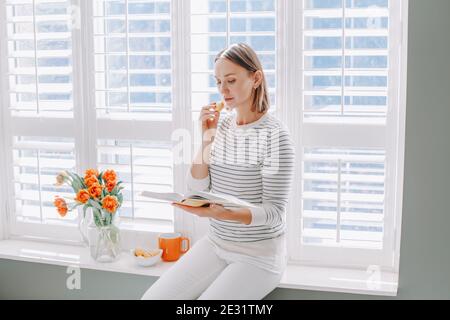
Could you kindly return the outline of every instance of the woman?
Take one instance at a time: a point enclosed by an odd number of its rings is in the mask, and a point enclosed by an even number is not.
[[[261,299],[278,286],[286,265],[285,232],[285,212],[292,181],[294,161],[293,147],[287,131],[279,121],[268,113],[269,99],[266,81],[261,64],[255,52],[246,44],[236,44],[219,53],[215,60],[215,76],[218,88],[228,108],[236,112],[221,119],[213,104],[203,107],[199,119],[202,125],[203,139],[202,147],[197,154],[187,176],[189,189],[232,195],[257,206],[250,209],[229,209],[219,205],[197,208],[172,204],[192,214],[210,218],[210,229],[208,235],[198,241],[172,268],[162,275],[144,295],[142,299]]]

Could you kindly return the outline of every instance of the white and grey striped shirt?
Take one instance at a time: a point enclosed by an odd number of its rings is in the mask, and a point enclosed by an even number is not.
[[[257,205],[256,209],[251,208],[252,220],[250,224],[246,225],[233,221],[210,219],[210,233],[217,238],[227,241],[251,243],[279,237],[285,233],[286,207],[291,188],[294,166],[294,148],[288,132],[280,121],[271,114],[267,113],[256,121],[246,125],[236,125],[236,114],[228,115],[220,120],[211,150],[209,170],[209,175],[205,179],[197,180],[188,175],[188,187],[193,190],[209,190],[214,193],[228,194]]]

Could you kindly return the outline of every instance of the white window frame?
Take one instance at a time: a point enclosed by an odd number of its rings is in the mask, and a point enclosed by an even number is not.
[[[43,225],[36,226],[31,223],[25,223],[16,221],[15,216],[13,187],[11,184],[13,180],[12,139],[13,135],[33,135],[38,133],[54,136],[58,130],[64,129],[62,132],[72,137],[74,129],[73,120],[69,119],[47,119],[40,117],[25,117],[15,118],[13,128],[12,117],[8,106],[10,105],[9,96],[8,64],[7,61],[8,54],[7,45],[7,29],[2,27],[0,37],[0,48],[2,53],[0,67],[1,65],[1,85],[0,90],[3,101],[2,100],[1,117],[3,122],[2,131],[2,149],[4,168],[2,171],[2,176],[7,185],[2,187],[5,189],[6,200],[4,198],[6,210],[2,221],[6,227],[5,237],[13,238],[15,235],[19,235],[40,240],[55,236],[60,237],[68,242],[72,242],[75,235],[71,227],[58,227]],[[6,24],[6,5],[4,1],[0,8],[0,21]],[[36,119],[40,120],[39,130],[30,126],[30,121],[35,121]],[[63,234],[66,237],[62,238]]]
[[[387,183],[387,202],[392,214],[386,215],[385,236],[386,250],[374,260],[367,250],[354,250],[343,252],[334,248],[330,250],[313,250],[301,246],[298,236],[301,232],[299,214],[300,202],[297,198],[301,190],[301,171],[296,170],[287,220],[290,263],[295,264],[361,267],[376,264],[387,270],[398,271],[401,227],[405,136],[406,82],[407,24],[408,0],[391,0],[395,14],[402,17],[397,28],[391,28],[390,44],[401,44],[390,52],[390,61],[397,62],[390,72],[390,87],[397,103],[396,108],[390,108],[386,130],[376,126],[372,127],[374,134],[382,132],[384,137],[394,137],[386,147],[389,159],[387,177],[391,182]],[[96,120],[96,111],[93,107],[95,99],[94,76],[92,3],[86,0],[72,0],[72,4],[81,7],[81,30],[72,30],[74,105],[74,120],[46,119],[48,133],[54,134],[63,128],[75,138],[77,167],[83,169],[96,166],[96,130],[109,130],[108,125],[112,120]],[[302,135],[306,128],[296,120],[303,118],[301,107],[292,108],[298,104],[297,96],[302,87],[301,78],[296,74],[301,63],[301,43],[296,39],[301,39],[301,0],[277,0],[277,88],[277,116],[287,125],[296,144],[297,160],[299,164],[302,147],[310,138]],[[130,126],[131,138],[136,138],[151,126],[156,129],[151,133],[154,139],[170,137],[175,128],[187,128],[192,134],[196,119],[192,119],[191,105],[190,42],[190,1],[171,0],[172,28],[172,80],[173,104],[172,127],[161,121],[150,122],[134,119],[130,122],[117,120],[117,124]],[[0,199],[0,220],[5,227],[0,230],[0,238],[16,237],[21,234],[31,234],[35,240],[54,238],[61,240],[68,239],[70,243],[81,243],[77,228],[46,228],[42,226],[19,226],[13,222],[12,209],[9,204],[14,198],[11,189],[1,185],[0,190],[6,197]],[[0,158],[0,177],[5,181],[11,181],[11,122],[8,108],[2,107],[1,112],[3,129],[0,150],[9,157]],[[174,229],[196,239],[202,229],[197,229],[198,219],[176,209]],[[8,91],[7,62],[7,34],[5,28],[0,28],[0,93]],[[190,164],[182,164],[174,167],[174,184],[176,192],[185,192],[185,174]],[[27,126],[27,119],[22,119],[15,128],[15,134],[24,135],[36,133]],[[123,229],[132,240],[136,235],[149,236],[148,231],[140,233],[133,227]],[[6,21],[5,5],[0,6],[0,21]],[[9,96],[1,93],[2,106],[9,106]],[[328,125],[323,126],[335,130],[341,129]],[[372,144],[377,147],[380,143],[375,139]],[[302,259],[305,253],[313,259]],[[155,240],[157,232],[149,232]],[[314,139],[320,138],[318,131],[310,131],[318,134]],[[144,133],[140,138],[149,139]],[[365,142],[365,147],[370,147],[370,143]]]
[[[403,179],[405,138],[406,82],[407,37],[402,35],[407,34],[408,0],[390,0],[390,15],[401,19],[395,22],[395,27],[390,27],[389,42],[389,60],[391,64],[389,71],[389,95],[391,104],[387,116],[386,126],[359,124],[352,126],[326,123],[318,124],[302,123],[303,114],[299,96],[302,91],[302,61],[301,54],[302,42],[294,40],[302,39],[302,1],[286,0],[283,5],[278,4],[278,50],[278,84],[277,89],[280,117],[288,126],[295,141],[297,163],[291,200],[288,209],[288,241],[289,263],[316,266],[363,268],[374,266],[382,270],[398,272],[399,266],[401,220],[402,214]],[[305,246],[301,244],[301,217],[299,213],[301,206],[302,174],[301,170],[302,150],[304,146],[317,141],[329,141],[329,136],[338,137],[344,134],[355,137],[349,146],[385,147],[388,161],[386,162],[385,217],[383,251],[376,253],[369,249],[358,249]],[[359,139],[358,133],[369,129],[371,140]],[[334,145],[339,146],[340,140],[332,138]]]
[[[6,154],[6,149],[5,145],[6,141],[5,132],[6,120],[4,115],[5,113],[5,106],[8,105],[9,97],[4,94],[7,83],[7,79],[6,75],[7,65],[4,59],[0,59],[0,106],[2,106],[0,109],[0,154]],[[0,188],[0,239],[7,239],[9,234],[8,221],[7,189],[4,183],[0,183]],[[7,32],[6,28],[0,28],[0,57],[5,57],[7,54],[7,45],[6,38]],[[0,157],[0,177],[1,181],[7,181],[5,173],[6,171],[6,164],[5,157]],[[0,21],[6,21],[6,13],[3,4],[0,9]]]

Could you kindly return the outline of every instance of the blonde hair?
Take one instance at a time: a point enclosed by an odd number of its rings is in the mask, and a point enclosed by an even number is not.
[[[234,44],[218,53],[215,59],[215,62],[221,58],[225,58],[251,72],[261,71],[262,75],[262,82],[255,90],[253,98],[251,110],[254,112],[257,111],[261,114],[269,110],[270,103],[266,79],[262,67],[261,63],[255,51],[249,46],[243,43],[237,43],[239,44]]]

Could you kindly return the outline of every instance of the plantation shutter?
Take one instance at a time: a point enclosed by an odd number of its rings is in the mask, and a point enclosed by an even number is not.
[[[165,192],[174,191],[174,173],[171,137],[173,123],[172,60],[172,14],[171,1],[137,1],[131,0],[117,1],[95,0],[93,4],[93,35],[95,82],[95,112],[92,116],[96,119],[96,159],[91,160],[102,170],[110,168],[116,170],[120,180],[124,181],[124,200],[121,212],[121,221],[125,224],[145,226],[147,231],[172,231],[174,226],[174,215],[173,208],[165,203],[139,196],[139,192],[146,190]]]
[[[397,32],[401,29],[398,15],[399,9],[393,0],[305,0],[297,12],[302,45],[301,52],[300,82],[302,87],[296,97],[302,102],[299,150],[301,158],[299,194],[301,198],[300,233],[296,241],[299,247],[294,257],[303,261],[343,265],[392,265],[395,233],[393,218],[395,210],[395,169],[397,154],[397,131],[398,97],[396,91],[398,83],[398,63],[399,41]]]
[[[5,120],[7,137],[6,156],[8,201],[11,214],[10,225],[11,235],[45,238],[62,238],[69,241],[76,241],[78,237],[76,227],[78,218],[76,212],[63,219],[59,217],[53,206],[54,195],[68,196],[70,191],[66,188],[56,188],[54,184],[57,173],[64,169],[75,170],[78,165],[77,158],[79,154],[77,148],[76,128],[74,120],[75,108],[73,69],[72,7],[70,1],[44,1],[22,0],[20,1],[6,1],[0,9],[2,36],[7,46],[3,50],[6,55],[4,72],[5,86],[9,91],[2,98],[6,109],[2,110]]]

